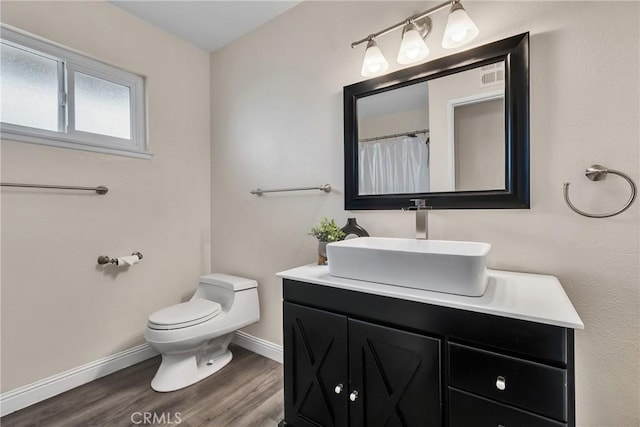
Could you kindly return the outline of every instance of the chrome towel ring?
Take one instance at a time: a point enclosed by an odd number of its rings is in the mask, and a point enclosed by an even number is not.
[[[627,181],[631,187],[631,194],[624,206],[610,213],[598,214],[587,213],[575,207],[569,199],[569,182],[564,183],[564,198],[566,203],[572,210],[581,215],[592,218],[605,218],[617,215],[625,211],[632,205],[635,200],[637,192],[637,188],[635,182],[626,174],[622,172],[604,167],[600,165],[593,165],[586,169],[585,174],[587,178],[593,181],[599,181],[605,179],[608,173],[618,175]]]

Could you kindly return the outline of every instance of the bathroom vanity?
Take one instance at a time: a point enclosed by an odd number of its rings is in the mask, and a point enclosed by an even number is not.
[[[283,278],[285,414],[280,426],[407,426],[532,427],[575,426],[574,387],[574,329],[583,329],[583,324],[557,279],[549,276],[488,270],[489,286],[481,297],[468,297],[334,277],[329,275],[327,266],[308,265],[278,273]]]

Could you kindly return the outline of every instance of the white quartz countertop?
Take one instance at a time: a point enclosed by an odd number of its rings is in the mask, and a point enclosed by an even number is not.
[[[311,264],[276,273],[278,277],[325,286],[448,307],[546,324],[577,329],[584,329],[584,325],[557,278],[552,276],[535,274],[488,270],[489,283],[485,295],[478,297],[471,297],[423,290],[335,277],[329,275],[328,266]]]

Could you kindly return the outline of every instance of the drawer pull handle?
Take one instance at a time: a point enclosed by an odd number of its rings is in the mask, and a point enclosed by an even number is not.
[[[349,397],[350,401],[355,402],[357,400],[358,396],[358,393],[355,389],[350,395]]]
[[[500,376],[498,376],[495,383],[496,387],[498,390],[503,391],[506,389],[506,380],[504,377]]]
[[[340,383],[336,385],[334,389],[335,394],[340,394],[342,392],[343,388],[343,384],[341,383]]]

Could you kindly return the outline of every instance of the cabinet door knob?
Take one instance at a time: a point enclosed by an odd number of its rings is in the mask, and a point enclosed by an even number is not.
[[[343,388],[343,384],[341,383],[340,383],[336,385],[334,389],[335,394],[340,394],[342,392]]]
[[[497,389],[501,391],[505,390],[506,388],[506,379],[502,376],[498,376],[495,384]]]
[[[358,393],[355,389],[350,395],[349,397],[350,401],[355,402],[357,400],[358,396]]]

